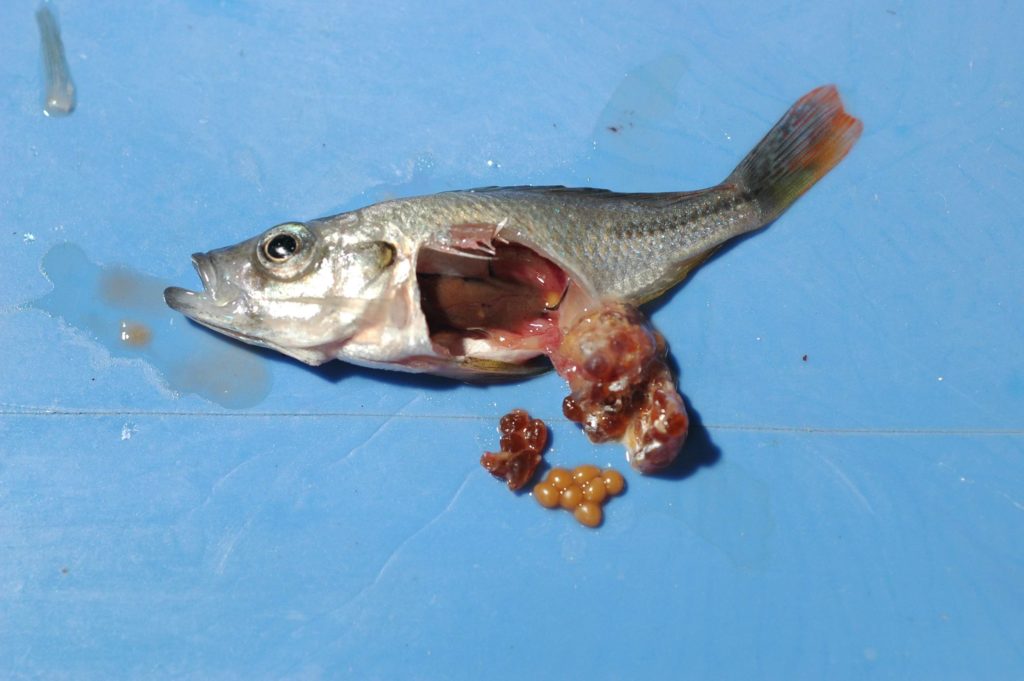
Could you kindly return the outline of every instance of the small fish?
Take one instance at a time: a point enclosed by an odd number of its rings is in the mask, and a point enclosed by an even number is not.
[[[835,87],[826,85],[802,96],[721,185],[698,191],[658,193],[620,193],[597,189],[556,187],[492,187],[387,201],[340,215],[279,225],[241,244],[191,256],[204,288],[200,293],[172,287],[164,291],[167,304],[201,324],[244,342],[271,348],[314,366],[335,359],[373,367],[440,374],[467,380],[524,376],[551,368],[545,358],[555,356],[566,331],[586,312],[609,302],[635,306],[654,299],[677,284],[726,241],[771,223],[844,157],[861,134],[862,123],[845,112]]]

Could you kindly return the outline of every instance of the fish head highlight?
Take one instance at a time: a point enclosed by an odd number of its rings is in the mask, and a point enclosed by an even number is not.
[[[365,320],[379,318],[379,309],[392,303],[397,291],[395,277],[402,278],[397,245],[362,232],[357,213],[334,217],[330,222],[289,222],[272,227],[261,235],[231,246],[193,255],[192,260],[203,286],[201,292],[172,287],[164,291],[167,304],[196,322],[238,340],[278,351],[308,364],[317,365],[339,356],[339,348],[363,331]]]

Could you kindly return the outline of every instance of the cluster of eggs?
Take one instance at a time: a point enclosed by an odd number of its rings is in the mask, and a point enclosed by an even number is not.
[[[603,520],[602,506],[608,499],[621,493],[626,485],[623,476],[616,470],[609,468],[603,470],[593,464],[583,464],[572,470],[557,467],[550,469],[543,481],[537,484],[533,490],[533,495],[539,504],[547,508],[555,508],[560,507],[573,513],[576,520],[587,527],[597,527]]]

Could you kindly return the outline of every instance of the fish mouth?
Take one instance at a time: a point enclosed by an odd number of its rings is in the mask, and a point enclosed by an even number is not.
[[[314,365],[323,363],[327,358],[314,349],[281,345],[267,338],[258,325],[254,325],[247,311],[247,296],[241,288],[219,270],[213,257],[205,253],[195,253],[190,258],[202,284],[202,291],[194,291],[179,287],[169,287],[164,290],[164,300],[169,307],[183,314],[191,320],[220,334],[247,344],[271,349],[306,363]]]
[[[194,253],[191,257],[192,263],[200,279],[205,291],[214,291],[218,280],[217,272],[210,257],[206,254],[202,253]]]
[[[178,287],[167,287],[164,292],[164,298],[167,305],[177,311],[200,323],[213,327],[217,330],[234,335],[238,333],[223,326],[228,313],[225,308],[239,298],[239,292],[235,287],[226,285],[221,279],[211,257],[204,253],[196,253],[191,256],[192,263],[199,277],[202,287],[202,291],[194,291]]]

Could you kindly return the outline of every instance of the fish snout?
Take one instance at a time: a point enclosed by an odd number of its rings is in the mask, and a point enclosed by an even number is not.
[[[193,309],[194,303],[194,299],[200,294],[178,287],[167,287],[164,291],[164,298],[165,302],[170,308],[187,315]]]

